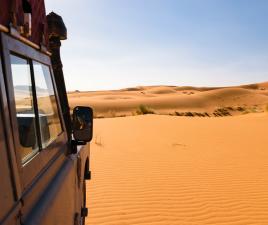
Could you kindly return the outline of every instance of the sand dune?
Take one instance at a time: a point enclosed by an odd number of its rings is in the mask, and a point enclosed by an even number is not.
[[[88,192],[87,201],[90,212],[86,224],[103,225],[257,225],[268,225],[268,140],[265,136],[268,132],[268,113],[266,108],[268,104],[268,82],[265,83],[230,87],[191,87],[157,86],[128,88],[114,91],[82,92],[69,93],[69,98],[71,105],[86,105],[93,106],[97,117],[113,117],[133,115],[137,115],[139,111],[145,110],[156,115],[144,115],[121,118],[95,119],[94,136],[91,147],[91,169],[93,173],[92,179],[87,185]]]
[[[123,118],[99,119],[95,120],[95,131],[91,151],[91,168],[93,172],[92,180],[87,184],[88,192],[87,201],[90,211],[86,224],[103,225],[233,225],[268,225],[268,140],[266,136],[268,132],[268,113],[263,113],[232,117],[210,118],[196,118],[147,115]],[[257,101],[261,102],[265,100],[265,96],[260,96],[249,90],[242,90],[238,88],[232,88],[227,92],[221,89],[214,92],[204,93],[192,98],[202,106],[207,104],[204,99],[214,102],[220,97],[234,101],[233,96],[239,96],[242,100],[257,96]]]
[[[69,99],[71,107],[78,105],[88,105],[94,108],[96,117],[110,117],[135,115],[141,105],[148,107],[153,112],[157,114],[163,114],[178,115],[183,112],[206,113],[211,116],[215,116],[218,110],[225,110],[227,115],[234,115],[245,114],[253,112],[264,112],[268,103],[268,82],[264,83],[247,85],[242,86],[222,88],[224,87],[208,87],[187,87],[165,86],[156,86],[129,88],[113,91],[81,92],[75,92],[69,93]]]
[[[152,88],[148,88],[150,89],[146,90],[146,93],[157,94],[167,94],[176,93],[176,92],[175,88],[169,87],[154,87]]]

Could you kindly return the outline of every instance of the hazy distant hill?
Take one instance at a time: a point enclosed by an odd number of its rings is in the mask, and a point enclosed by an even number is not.
[[[13,88],[17,91],[24,92],[28,91],[26,92],[30,91],[31,93],[31,86],[23,85],[18,85]],[[36,89],[38,93],[44,93],[44,94],[48,92],[48,90],[43,88],[41,88],[37,86],[36,85]]]

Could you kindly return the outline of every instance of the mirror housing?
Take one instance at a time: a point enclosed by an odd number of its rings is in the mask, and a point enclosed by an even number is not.
[[[73,136],[76,142],[89,142],[92,140],[93,132],[93,112],[92,108],[83,106],[78,106],[74,108],[73,113]]]

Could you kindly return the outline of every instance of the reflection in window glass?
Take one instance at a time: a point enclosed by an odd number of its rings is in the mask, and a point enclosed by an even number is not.
[[[33,62],[35,82],[37,99],[38,108],[41,133],[42,147],[44,148],[48,146],[53,140],[55,140],[62,130],[58,112],[57,104],[54,91],[50,72],[49,67],[44,65],[37,62]]]
[[[36,132],[36,126],[35,122],[36,122],[33,103],[32,89],[31,80],[30,67],[28,61],[13,55],[10,56],[11,62],[12,77],[13,83],[15,100],[17,120],[18,122],[19,136],[21,148],[21,155],[23,163],[36,153],[38,152],[38,144]]]

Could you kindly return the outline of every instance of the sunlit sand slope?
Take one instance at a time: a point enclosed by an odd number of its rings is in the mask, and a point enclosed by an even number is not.
[[[156,86],[129,88],[120,90],[112,91],[84,92],[75,92],[69,93],[69,100],[72,109],[76,105],[87,105],[93,107],[95,112],[95,117],[112,117],[134,115],[136,114],[140,106],[143,105],[150,109],[154,114],[163,114],[178,115],[183,112],[202,113],[206,113],[210,116],[214,116],[218,109],[225,111],[229,115],[233,115],[246,114],[254,112],[264,112],[268,103],[268,83],[264,83],[260,84],[255,84],[236,87],[222,88],[209,88],[183,87],[161,86]]]
[[[95,132],[91,150],[91,169],[93,173],[92,179],[87,185],[88,194],[87,202],[90,209],[87,224],[102,225],[217,225],[268,225],[268,114],[251,114],[246,116],[211,118],[197,118],[161,116],[152,115],[95,120]]]

